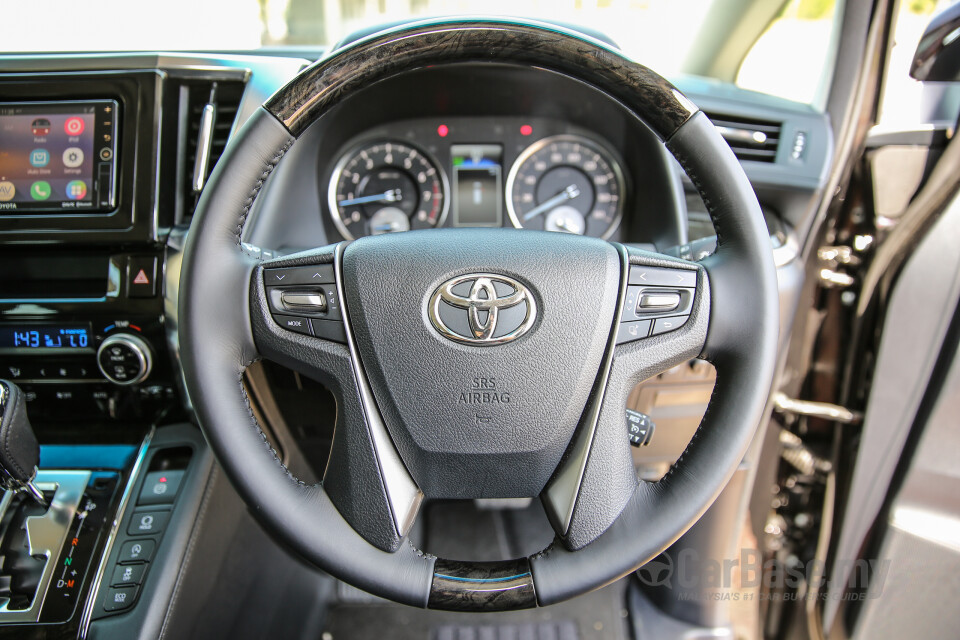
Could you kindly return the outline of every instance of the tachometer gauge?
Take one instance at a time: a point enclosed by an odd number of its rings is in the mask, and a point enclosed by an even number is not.
[[[328,204],[335,225],[345,238],[350,239],[362,236],[436,227],[442,223],[447,213],[448,205],[446,177],[433,161],[421,151],[407,144],[393,141],[383,141],[366,144],[344,155],[336,165],[328,189]]]
[[[624,191],[624,179],[619,165],[610,153],[588,139],[571,135],[559,135],[542,139],[523,151],[511,169],[506,182],[507,210],[514,227],[546,230],[609,238],[617,227],[622,216]]]

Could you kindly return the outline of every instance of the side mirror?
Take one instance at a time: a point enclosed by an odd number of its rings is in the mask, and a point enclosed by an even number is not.
[[[911,65],[910,76],[919,81],[950,82],[960,81],[960,3],[950,6],[940,13],[933,17],[920,40]]]

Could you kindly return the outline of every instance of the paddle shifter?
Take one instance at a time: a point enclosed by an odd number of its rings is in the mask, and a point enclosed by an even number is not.
[[[47,502],[42,493],[33,482],[36,476],[40,453],[39,445],[28,420],[24,397],[21,390],[14,384],[5,380],[0,380],[0,485],[7,490],[26,493],[43,506],[48,507]]]

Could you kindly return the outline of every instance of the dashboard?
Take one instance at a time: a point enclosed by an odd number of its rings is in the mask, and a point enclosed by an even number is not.
[[[684,240],[683,187],[670,155],[647,127],[612,100],[589,87],[549,71],[478,63],[431,67],[365,89],[315,123],[303,134],[306,144],[294,146],[290,154],[297,159],[278,166],[253,212],[246,239],[253,244],[293,250],[339,240],[409,229],[456,227],[512,227],[555,231],[667,246],[680,244]],[[273,224],[261,224],[259,211],[270,210]],[[319,216],[303,215],[303,209],[318,211]]]
[[[179,375],[176,335],[179,251],[204,184],[235,131],[275,91],[311,62],[295,55],[167,54],[0,57],[0,270],[17,276],[0,279],[0,373],[23,385],[41,423],[70,439],[69,421],[106,425],[132,420],[145,423],[190,408]],[[704,205],[674,159],[647,126],[609,97],[569,77],[542,69],[486,63],[460,63],[424,68],[365,87],[309,127],[273,173],[251,210],[243,241],[273,256],[365,236],[423,228],[514,227],[586,235],[661,250],[679,246],[681,255],[696,258],[694,242],[713,233]],[[766,212],[775,248],[786,246],[792,229],[804,226],[812,197],[824,182],[831,143],[827,119],[808,107],[695,78],[678,78],[677,84],[715,120],[751,179]]]
[[[421,228],[454,227],[503,227],[530,228],[609,238],[621,221],[626,191],[621,161],[608,145],[563,122],[539,118],[457,118],[437,123],[434,119],[394,123],[373,135],[367,134],[352,142],[336,162],[327,186],[327,205],[337,229],[346,239]],[[435,151],[431,154],[416,144],[420,140]]]

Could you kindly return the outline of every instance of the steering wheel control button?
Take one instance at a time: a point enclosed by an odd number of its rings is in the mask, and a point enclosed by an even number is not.
[[[343,322],[333,320],[315,319],[310,319],[311,324],[314,336],[339,343],[346,344],[346,337],[345,328]]]
[[[630,443],[636,447],[645,446],[649,444],[655,429],[655,425],[649,416],[643,413],[627,409],[626,414],[627,426]]]
[[[311,287],[297,286],[290,287],[276,286],[267,288],[268,303],[273,314],[290,314],[334,320],[342,320],[341,307],[336,285],[330,284],[324,284]]]
[[[327,304],[325,295],[322,290],[285,290],[280,292],[281,303],[284,309],[292,311],[301,311],[317,313],[324,313],[327,309]]]
[[[120,565],[115,567],[110,584],[113,586],[128,585],[141,585],[147,564],[141,563],[139,564],[134,564]]]
[[[693,270],[677,269],[634,265],[630,267],[628,285],[647,285],[673,287],[684,287],[695,288],[697,281],[697,272]]]
[[[638,307],[638,312],[643,313],[656,313],[671,312],[675,310],[679,307],[681,300],[681,295],[677,292],[663,292],[659,293],[655,291],[647,290],[641,292]]]
[[[658,335],[672,331],[677,329],[684,325],[690,316],[677,316],[675,317],[659,318],[655,320],[651,335]]]
[[[139,535],[156,535],[162,533],[166,525],[170,515],[169,511],[150,510],[152,511],[140,511],[134,513],[128,526],[127,533],[134,536]]]
[[[290,316],[274,315],[274,319],[284,328],[288,330],[307,335],[313,335],[309,319],[304,317]]]
[[[138,586],[127,586],[125,587],[111,587],[106,594],[103,607],[105,612],[113,612],[125,610],[133,606],[136,600],[139,588]]]
[[[264,274],[265,284],[267,287],[278,286],[299,285],[336,284],[333,266],[328,264],[303,267],[296,267],[272,269],[265,269]]]
[[[621,322],[619,326],[616,343],[620,344],[644,338],[648,336],[652,324],[652,320],[639,320],[641,321]]]
[[[149,562],[152,558],[157,543],[153,539],[129,540],[124,543],[118,556],[117,562],[122,564],[126,563]]]
[[[171,504],[174,500],[179,489],[184,472],[183,470],[172,470],[170,471],[155,471],[146,475],[137,503],[141,505],[166,504]]]

